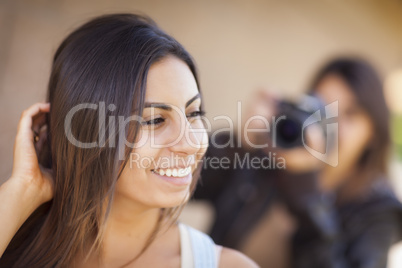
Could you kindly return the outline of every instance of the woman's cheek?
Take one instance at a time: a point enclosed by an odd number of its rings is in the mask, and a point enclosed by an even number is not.
[[[339,132],[340,143],[341,149],[353,153],[359,153],[368,146],[371,139],[373,133],[373,129],[371,125],[370,120],[364,117],[356,117],[355,119],[346,120],[340,127]]]
[[[205,154],[209,144],[209,142],[207,130],[201,120],[197,120],[193,122],[191,126],[192,130],[189,130],[194,134],[192,134],[189,142],[190,144],[198,149],[197,154],[198,155],[203,154],[201,155]]]
[[[146,145],[149,141],[149,136],[148,131],[145,131],[141,129],[140,130],[137,134],[137,136],[135,142],[135,148],[137,149],[141,148]]]
[[[200,138],[200,154],[204,155],[206,152],[208,148],[209,144],[209,140],[208,135],[206,130],[204,130],[201,134],[200,132],[201,137]]]

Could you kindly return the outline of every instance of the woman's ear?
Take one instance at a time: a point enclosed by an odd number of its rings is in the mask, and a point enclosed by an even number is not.
[[[47,169],[52,169],[52,165],[51,148],[50,143],[51,139],[50,138],[49,116],[47,113],[46,118],[46,123],[41,129],[39,133],[39,139],[35,146],[36,147],[39,164],[43,167]]]

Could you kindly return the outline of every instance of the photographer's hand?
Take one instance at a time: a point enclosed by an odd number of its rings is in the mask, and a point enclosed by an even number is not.
[[[277,147],[272,150],[278,154],[276,155],[283,157],[285,160],[287,170],[293,173],[299,173],[312,172],[317,171],[322,169],[325,163],[322,160],[324,159],[319,159],[314,156],[303,146],[300,146],[289,149],[285,149]],[[319,126],[315,125],[309,125],[305,130],[305,146],[309,147],[316,152],[325,153],[325,140],[324,135],[321,130]]]
[[[266,145],[268,148],[271,145],[270,134],[272,119],[275,115],[277,111],[276,108],[278,100],[283,98],[272,90],[264,88],[259,88],[251,94],[250,100],[246,108],[243,122],[241,135],[242,141],[242,145],[248,150],[254,150]],[[256,130],[261,130],[261,132],[257,132]]]
[[[45,125],[45,115],[50,109],[50,104],[46,103],[38,103],[33,105],[23,112],[19,122],[14,148],[13,169],[11,177],[3,184],[0,187],[0,256],[2,255],[13,237],[20,227],[31,214],[42,204],[52,199],[53,193],[53,183],[50,171],[43,168],[39,165],[37,154],[40,151],[44,141],[44,135],[40,131]]]
[[[293,173],[313,172],[320,169],[323,165],[322,161],[316,158],[312,155],[302,146],[287,149],[281,148],[274,144],[271,138],[274,130],[276,132],[274,125],[281,115],[278,115],[277,105],[284,97],[271,90],[261,88],[253,93],[250,104],[246,110],[244,123],[242,135],[242,143],[247,150],[251,150],[260,149],[266,153],[273,152],[279,157],[284,158],[287,170]],[[325,139],[321,130],[317,125],[310,125],[305,130],[305,144],[315,151],[323,153],[325,150]],[[258,129],[267,131],[264,132],[256,132]],[[244,130],[254,130],[247,132]],[[248,119],[251,122],[247,123]]]

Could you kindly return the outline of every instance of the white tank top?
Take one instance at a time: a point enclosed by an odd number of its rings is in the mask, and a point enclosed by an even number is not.
[[[218,268],[219,262],[222,246],[215,245],[212,239],[207,235],[185,224],[179,223],[181,252],[181,268]]]

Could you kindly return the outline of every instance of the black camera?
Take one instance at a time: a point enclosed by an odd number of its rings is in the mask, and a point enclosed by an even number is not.
[[[274,135],[273,139],[275,140],[278,147],[285,148],[293,148],[303,146],[303,133],[305,121],[317,115],[317,120],[312,119],[320,124],[319,114],[324,111],[325,105],[321,100],[321,99],[314,95],[303,95],[296,101],[283,100],[278,102],[277,107],[276,129],[274,131]],[[323,133],[325,134],[325,127],[319,124],[323,129]]]

